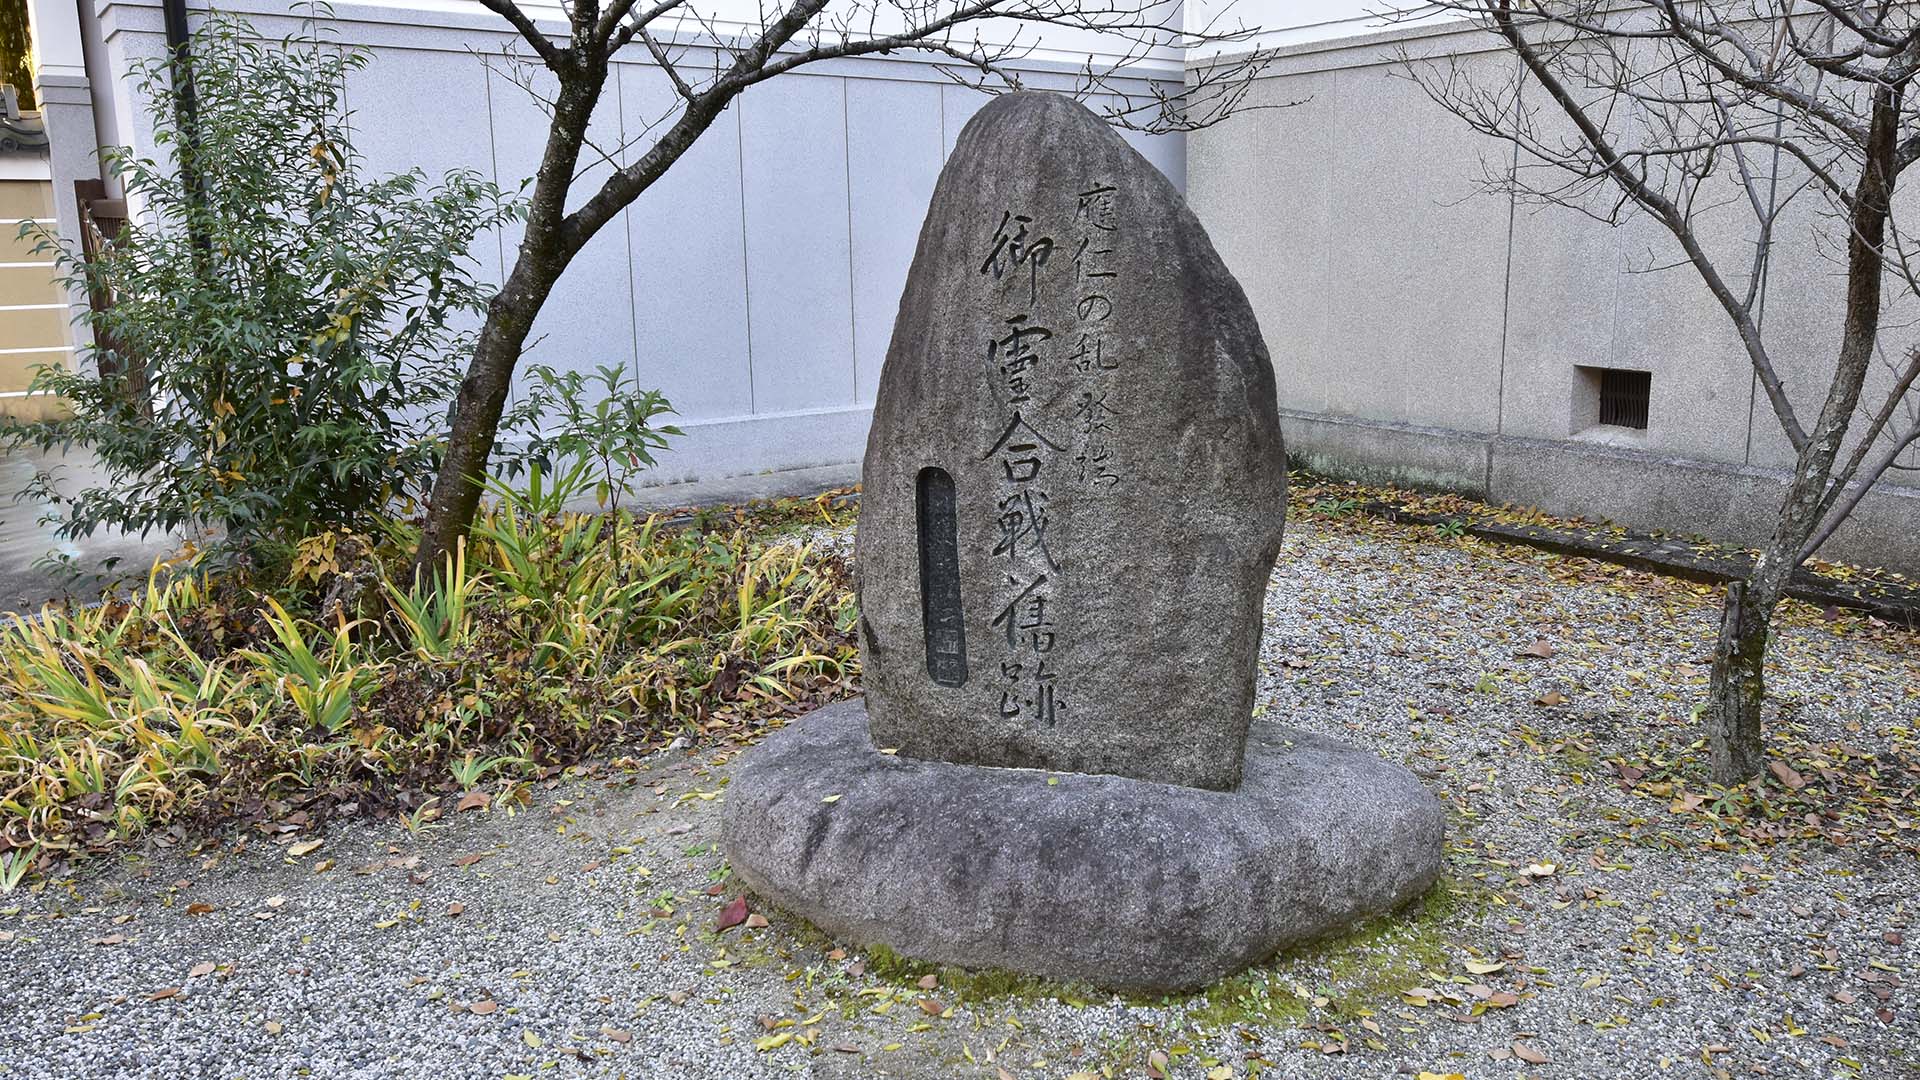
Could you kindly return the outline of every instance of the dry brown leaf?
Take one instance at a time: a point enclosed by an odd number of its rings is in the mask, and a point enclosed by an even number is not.
[[[477,1014],[486,1015],[497,1011],[498,1003],[491,999],[483,999],[472,1003],[468,1007],[468,1011]]]
[[[184,990],[178,986],[170,986],[153,991],[146,996],[147,1001],[159,1001],[181,996]]]
[[[456,806],[456,812],[461,812],[486,809],[490,805],[491,797],[488,793],[478,790],[467,792],[459,801]]]
[[[1548,1063],[1550,1059],[1547,1054],[1527,1043],[1521,1042],[1515,1042],[1512,1048],[1514,1055],[1518,1058],[1531,1064],[1539,1065]]]
[[[188,972],[188,978],[197,978],[211,975],[218,968],[214,962],[207,961],[196,964]]]
[[[323,840],[315,839],[290,845],[287,849],[288,856],[296,857],[304,857],[320,849],[325,844]]]
[[[1771,762],[1769,768],[1773,775],[1790,790],[1798,790],[1806,786],[1806,782],[1802,775],[1783,762],[1776,760]]]

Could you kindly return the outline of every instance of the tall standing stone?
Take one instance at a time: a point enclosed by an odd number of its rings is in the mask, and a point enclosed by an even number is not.
[[[997,98],[968,123],[940,177],[906,286],[881,381],[866,456],[857,557],[867,704],[874,743],[923,760],[1107,774],[1220,790],[1238,784],[1251,709],[1265,585],[1282,539],[1285,470],[1272,369],[1249,304],[1180,195],[1165,178],[1090,111],[1059,95],[1016,93]]]
[[[843,940],[881,944],[922,960],[1018,970],[1152,993],[1197,986],[1419,894],[1439,875],[1444,818],[1440,805],[1405,768],[1309,731],[1249,722],[1265,585],[1282,536],[1284,475],[1272,371],[1244,297],[1173,188],[1092,114],[1064,98],[1015,93],[988,105],[966,128],[940,179],[903,299],[875,410],[856,545],[868,698],[834,703],[796,720],[744,755],[728,789],[721,834],[736,881]]]

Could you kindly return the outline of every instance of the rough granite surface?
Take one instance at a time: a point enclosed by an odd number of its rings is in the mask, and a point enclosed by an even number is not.
[[[1063,95],[1015,93],[1001,96],[969,121],[941,175],[921,234],[882,374],[865,459],[857,560],[865,682],[876,737],[908,756],[942,761],[1100,773],[1217,789],[1237,783],[1252,701],[1262,598],[1282,537],[1286,478],[1273,371],[1251,308],[1178,191],[1095,115]]]
[[[1335,739],[1263,724],[1248,743],[1244,782],[1230,793],[1123,778],[956,765],[885,754],[870,744],[865,706],[858,699],[823,708],[777,733],[744,760],[727,796],[722,831],[734,875],[749,888],[843,939],[889,947],[921,959],[1074,978],[1117,990],[1166,991],[1198,987],[1370,914],[1392,909],[1424,892],[1441,872],[1444,817],[1440,804],[1409,771]]]

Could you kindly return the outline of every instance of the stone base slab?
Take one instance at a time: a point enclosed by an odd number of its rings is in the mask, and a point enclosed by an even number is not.
[[[839,938],[934,962],[1007,969],[1135,992],[1172,992],[1206,985],[1296,944],[1400,906],[1429,889],[1441,871],[1444,815],[1439,803],[1408,770],[1339,741],[1272,724],[1253,725],[1241,788],[1223,792],[1106,776],[958,765],[886,755],[870,743],[865,703],[857,699],[822,708],[776,733],[745,756],[726,793],[722,840],[734,873],[749,889]]]

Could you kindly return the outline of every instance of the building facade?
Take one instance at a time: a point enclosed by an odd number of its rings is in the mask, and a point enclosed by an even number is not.
[[[1247,45],[1272,57],[1245,110],[1204,132],[1128,138],[1183,189],[1252,301],[1274,359],[1288,447],[1295,463],[1334,475],[1453,489],[1500,501],[1730,540],[1755,541],[1768,531],[1791,454],[1724,314],[1686,266],[1671,269],[1671,239],[1644,219],[1611,229],[1573,212],[1487,193],[1480,180],[1515,165],[1510,150],[1476,137],[1406,77],[1411,57],[1453,57],[1494,70],[1511,62],[1486,34],[1451,20],[1386,27],[1364,0],[1261,0],[1229,14],[1264,29]],[[749,90],[667,175],[581,253],[542,314],[528,361],[585,369],[616,361],[669,396],[687,433],[652,476],[658,483],[857,462],[916,233],[947,149],[983,98],[924,57],[903,53],[809,67]],[[534,171],[546,124],[503,56],[516,40],[503,21],[469,0],[335,4],[332,32],[375,56],[348,87],[357,145],[371,171],[474,169],[511,190]],[[124,72],[165,48],[158,0],[32,0],[45,125],[52,140],[43,210],[70,236],[80,217],[74,181],[98,178],[98,145],[153,146]],[[1765,325],[1796,365],[1786,381],[1803,409],[1816,408],[1838,336],[1835,272],[1800,230],[1782,238],[1767,281]],[[1823,554],[1920,571],[1920,472],[1894,472]],[[672,102],[670,85],[639,49],[620,57],[595,139],[627,156],[645,148],[643,132]],[[1066,89],[1100,40],[1057,34],[1018,66],[1031,87]],[[1173,85],[1206,59],[1166,53],[1132,69],[1139,92]],[[287,3],[237,0],[220,4],[275,36],[297,28]],[[516,236],[490,235],[473,254],[495,280],[511,262]],[[1198,0],[1185,11],[1189,26],[1203,26],[1215,12]],[[605,164],[581,178],[582,198]]]
[[[1475,135],[1408,77],[1416,65],[1459,62],[1461,70],[1497,79],[1516,69],[1491,34],[1453,19],[1389,27],[1361,1],[1310,0],[1265,38],[1274,58],[1248,104],[1261,105],[1188,139],[1188,198],[1252,300],[1276,366],[1287,446],[1295,464],[1336,476],[1462,491],[1494,501],[1751,544],[1770,534],[1794,456],[1729,319],[1660,224],[1639,216],[1614,229],[1567,207],[1532,205],[1485,185],[1520,164],[1509,146]],[[1840,339],[1845,269],[1812,243],[1812,221],[1786,219],[1763,283],[1762,323],[1797,411],[1809,418],[1823,401]],[[1920,572],[1920,472],[1892,470],[1820,555]],[[1716,258],[1744,267],[1756,232],[1742,204],[1713,211],[1703,228]],[[1897,358],[1914,345],[1910,319],[1894,310],[1885,322],[1887,350]],[[1868,385],[1884,393],[1892,376],[1879,369]]]

